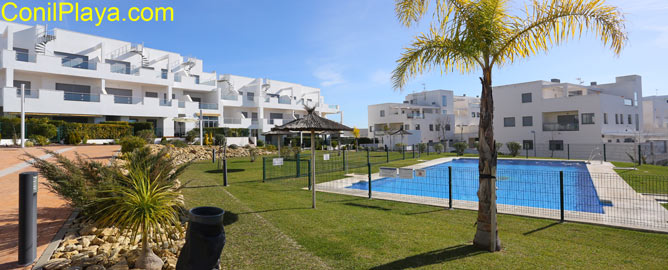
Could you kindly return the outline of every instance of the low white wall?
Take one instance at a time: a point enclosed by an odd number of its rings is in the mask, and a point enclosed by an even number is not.
[[[234,144],[238,145],[239,146],[244,146],[249,144],[250,142],[249,138],[247,137],[228,137],[226,138],[227,146]]]
[[[86,142],[86,144],[94,144],[99,145],[107,143],[113,143],[114,141],[114,139],[88,139]]]

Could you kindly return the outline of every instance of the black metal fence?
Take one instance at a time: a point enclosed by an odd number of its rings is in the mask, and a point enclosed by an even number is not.
[[[564,221],[573,221],[668,232],[668,177],[609,173],[592,173],[585,171],[498,170],[496,180],[497,210],[502,213],[553,219]],[[331,174],[317,174],[316,189],[320,191],[373,198],[432,205],[453,208],[477,210],[479,181],[477,168],[470,168],[433,166],[425,170],[425,176],[419,176],[411,168],[392,176],[382,176],[377,173],[371,174],[351,174],[346,176]],[[391,168],[390,174],[397,168]]]
[[[659,142],[649,142],[640,144],[630,143],[581,144],[565,144],[561,143],[545,144],[537,144],[533,145],[529,144],[522,145],[518,152],[518,157],[524,157],[529,158],[533,157],[584,160],[591,161],[608,161],[631,162],[639,164],[658,164],[663,165],[668,164],[668,144],[664,140]],[[498,151],[503,154],[510,154],[512,153],[507,144],[504,144]]]

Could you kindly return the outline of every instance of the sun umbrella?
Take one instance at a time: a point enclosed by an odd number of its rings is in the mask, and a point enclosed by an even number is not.
[[[316,202],[315,198],[316,194],[315,165],[315,131],[352,131],[353,129],[349,127],[331,120],[318,116],[315,112],[315,107],[310,108],[306,106],[307,115],[302,118],[296,119],[283,125],[272,128],[272,131],[310,131],[311,137],[311,172],[312,208],[316,208]]]

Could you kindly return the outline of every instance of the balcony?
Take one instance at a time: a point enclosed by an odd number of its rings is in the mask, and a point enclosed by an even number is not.
[[[185,101],[179,101],[178,104],[178,108],[185,108]]]
[[[66,67],[82,69],[95,70],[97,70],[97,62],[88,60],[76,59],[69,59],[63,58],[62,61],[62,66]]]
[[[25,89],[25,95],[24,93],[25,98],[39,98],[39,91],[37,90]],[[20,88],[17,88],[16,93],[18,98],[22,97],[21,96],[21,92]]]
[[[110,68],[110,72],[114,73],[131,75],[138,76],[140,75],[139,71],[139,67],[133,66],[129,66],[125,67],[116,65],[111,65]]]
[[[224,118],[223,121],[224,124],[241,124],[242,120],[241,118]]]
[[[406,114],[407,119],[425,119],[425,115],[424,114],[414,113],[408,113],[410,114]]]
[[[36,61],[36,54],[32,53],[20,52],[16,51],[16,53],[15,60],[18,61],[35,63]]]
[[[216,103],[200,103],[199,106],[200,109],[217,110],[218,110],[218,104]]]
[[[284,123],[284,119],[268,119],[267,122],[270,125],[283,125]]]
[[[161,99],[159,103],[160,106],[164,106],[171,107],[172,105],[172,100],[169,100]]]
[[[339,105],[330,105],[332,104],[328,105],[328,108],[331,109],[337,110],[339,109]]]
[[[233,94],[235,95],[225,95],[221,96],[222,101],[223,100],[234,101],[238,101],[239,99],[239,95]]]
[[[69,101],[91,102],[100,102],[100,95],[98,94],[83,93],[73,92],[64,92],[64,100]]]
[[[579,131],[579,124],[577,123],[543,123],[543,131]]]
[[[119,95],[114,95],[114,103],[117,104],[139,104],[143,102],[143,99],[140,97],[125,96]]]

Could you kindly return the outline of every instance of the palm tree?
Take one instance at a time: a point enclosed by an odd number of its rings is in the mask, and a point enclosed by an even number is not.
[[[492,71],[495,66],[499,67],[541,52],[546,52],[554,45],[560,44],[570,38],[581,37],[583,31],[590,31],[615,53],[619,54],[627,38],[625,30],[623,14],[616,8],[605,4],[605,0],[533,0],[531,5],[525,7],[522,17],[508,13],[508,0],[396,0],[395,11],[401,23],[408,27],[418,22],[429,10],[429,4],[435,1],[430,31],[417,36],[411,46],[405,49],[392,76],[394,89],[403,89],[408,79],[434,68],[439,68],[446,73],[456,70],[462,73],[469,73],[481,68],[482,72],[480,79],[482,87],[478,150],[480,154],[479,165],[479,207],[474,245],[487,248],[491,251],[500,250],[501,246],[496,227],[496,213],[495,180],[497,160],[497,152],[492,128],[493,118]]]

